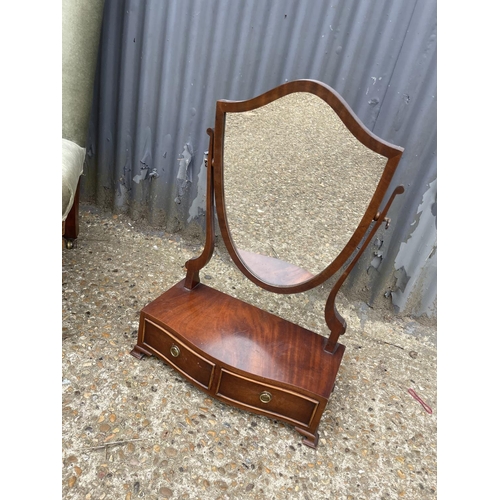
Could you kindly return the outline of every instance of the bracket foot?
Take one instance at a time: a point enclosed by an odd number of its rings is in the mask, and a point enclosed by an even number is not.
[[[303,442],[303,444],[311,448],[316,449],[317,449],[318,442],[319,440],[319,435],[317,431],[313,434],[301,428],[295,426],[295,430],[300,433],[304,437]]]
[[[130,353],[131,355],[140,360],[145,356],[149,357],[152,356],[152,353],[142,347],[138,345],[136,345],[132,350]]]

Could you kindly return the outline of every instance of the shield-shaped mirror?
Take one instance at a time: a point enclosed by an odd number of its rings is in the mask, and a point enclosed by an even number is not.
[[[356,117],[342,98],[332,89],[318,82],[303,80],[289,83],[249,101],[217,101],[214,160],[217,209],[222,235],[234,261],[249,278],[266,289],[283,293],[292,293],[317,286],[340,268],[356,248],[372,221],[376,219],[379,207],[395,168],[390,159],[401,155],[401,149],[386,143],[372,134]]]

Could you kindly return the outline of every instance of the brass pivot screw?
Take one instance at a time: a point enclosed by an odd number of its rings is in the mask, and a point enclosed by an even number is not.
[[[385,217],[382,221],[386,223],[385,228],[386,229],[388,229],[391,221],[391,219],[387,217]],[[377,213],[373,219],[374,221],[378,221],[379,218],[381,214],[379,213],[381,212],[377,212]]]

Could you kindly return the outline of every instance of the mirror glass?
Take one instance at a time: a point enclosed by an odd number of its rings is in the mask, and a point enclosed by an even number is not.
[[[249,270],[261,280],[276,285],[292,285],[305,281],[320,272],[331,263],[348,242],[365,212],[388,160],[366,147],[354,137],[329,105],[316,95],[305,92],[291,93],[253,111],[226,114],[223,164],[225,201],[228,227],[239,256]]]

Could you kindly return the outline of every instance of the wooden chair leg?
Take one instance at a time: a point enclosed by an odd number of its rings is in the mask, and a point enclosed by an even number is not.
[[[76,247],[76,240],[78,236],[79,232],[79,202],[80,180],[77,186],[73,203],[72,207],[66,219],[65,224],[65,228],[63,236],[66,241],[66,248],[72,248]]]

